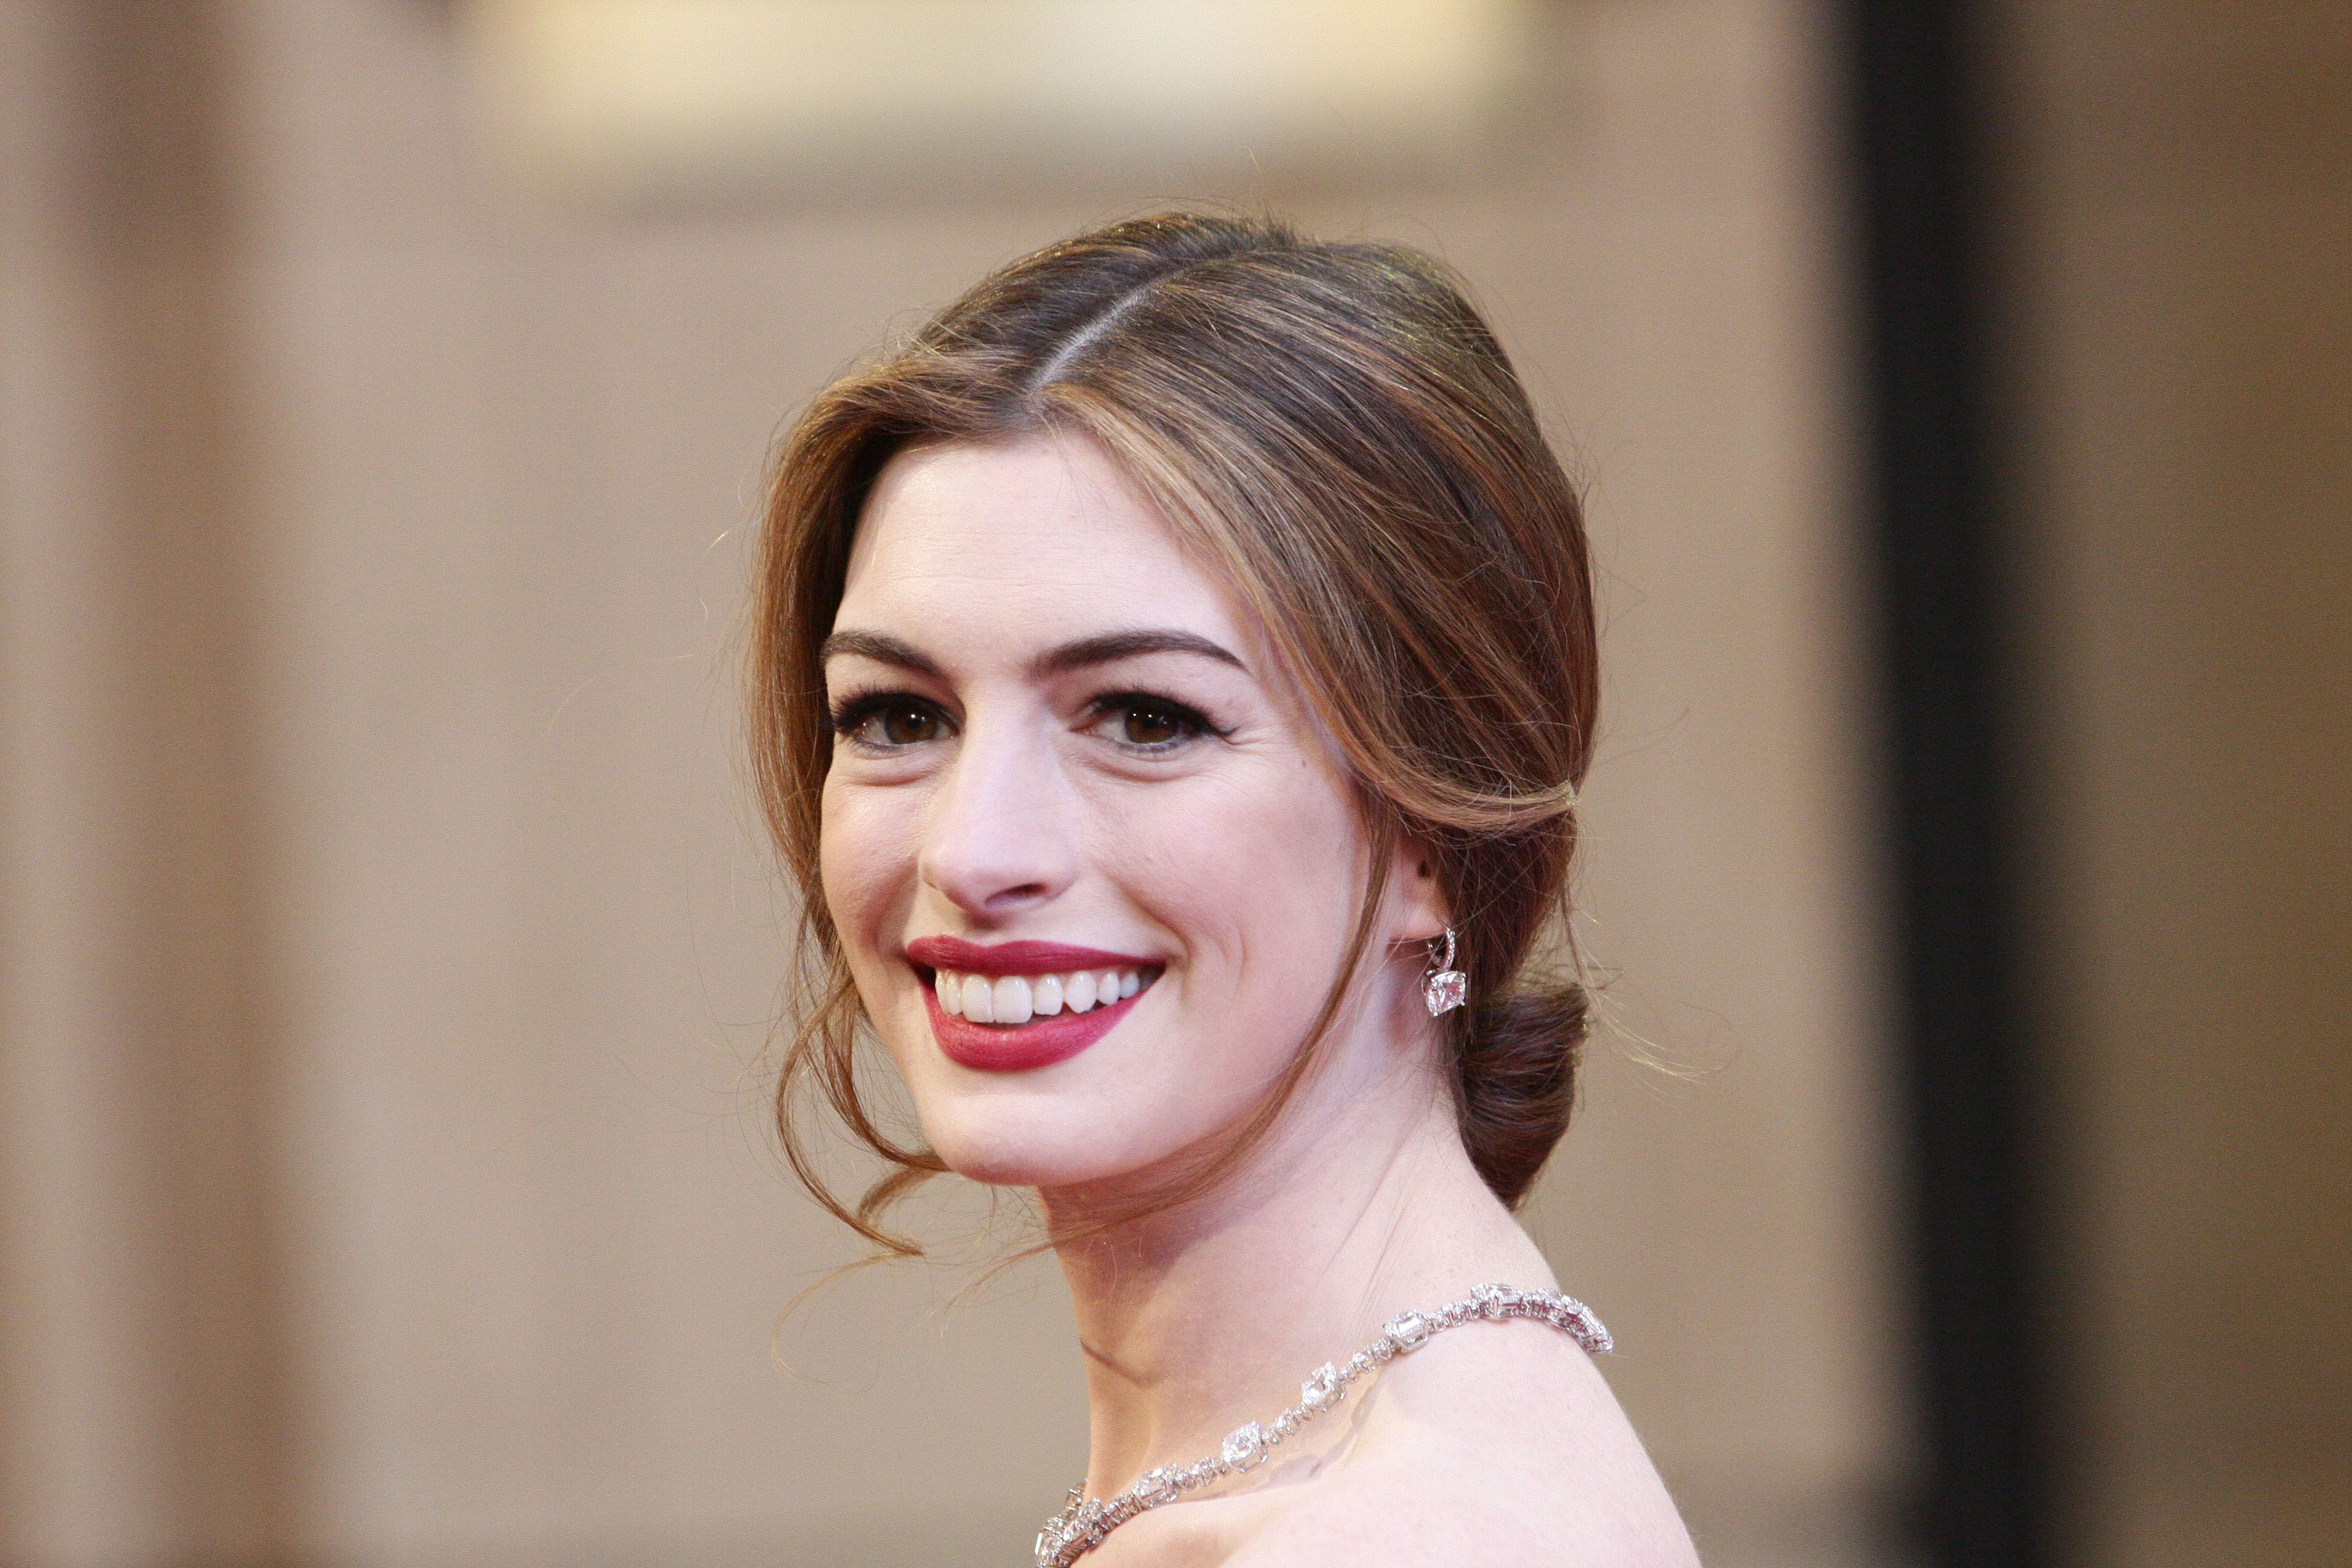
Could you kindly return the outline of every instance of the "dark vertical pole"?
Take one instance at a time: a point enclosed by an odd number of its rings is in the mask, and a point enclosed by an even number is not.
[[[1891,744],[1916,1258],[1930,1469],[1920,1524],[1930,1562],[1941,1568],[2039,1568],[2050,1561],[2042,1422],[2040,1312],[2031,1263],[2032,1141],[2028,1134],[2011,768],[2004,557],[1987,397],[1986,203],[1978,114],[1984,67],[1967,0],[1845,0],[1847,91],[1855,193],[1869,484]]]
[[[107,623],[92,629],[92,752],[105,762],[92,785],[110,842],[82,848],[83,864],[112,881],[113,1011],[91,1034],[89,1071],[115,1081],[118,1197],[137,1217],[91,1223],[137,1227],[138,1316],[152,1323],[142,1387],[152,1409],[104,1415],[110,1433],[144,1433],[151,1495],[140,1500],[180,1563],[259,1564],[285,1560],[295,1531],[297,1464],[273,1115],[282,1071],[283,1024],[276,993],[263,633],[257,515],[239,305],[243,245],[236,8],[219,0],[153,0],[121,5],[52,3],[75,110],[59,158],[71,216],[64,244],[93,306],[86,340],[105,421],[89,433],[98,481],[89,555],[105,563]]]

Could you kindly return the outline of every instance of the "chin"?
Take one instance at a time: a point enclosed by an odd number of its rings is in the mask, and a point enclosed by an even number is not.
[[[888,1043],[910,1094],[926,1142],[950,1171],[971,1181],[1000,1186],[1055,1187],[1076,1186],[1129,1176],[1174,1154],[1192,1135],[1181,1124],[1189,1108],[1160,1102],[1151,1074],[1140,1071],[1135,1053],[1150,1054],[1162,1030],[1141,1018],[1106,1037],[1068,1058],[1027,1071],[977,1071],[951,1061],[938,1037],[938,1010],[928,986],[892,1012]],[[1148,987],[1129,1003],[1149,999]]]
[[[928,985],[892,1013],[887,1040],[908,1088],[927,1142],[952,1173],[975,1182],[1000,1186],[1077,1188],[1130,1180],[1169,1164],[1246,1116],[1255,1102],[1248,1096],[1218,1093],[1219,1072],[1181,1076],[1152,1070],[1153,1062],[1169,1060],[1189,1033],[1200,1058],[1216,1058],[1184,1017],[1160,1016],[1165,1000],[1075,1055],[1028,1071],[977,1071],[951,1061],[937,1036],[938,1010]],[[1307,1024],[1286,1017],[1267,1021],[1265,1032],[1278,1037],[1286,1026],[1303,1032]],[[1154,994],[1148,986],[1129,1002],[1150,1002]],[[1279,1068],[1263,1063],[1268,1080]]]
[[[971,1181],[1000,1186],[1057,1187],[1077,1186],[1133,1174],[1171,1153],[1147,1146],[1138,1129],[1120,1127],[1118,1119],[1105,1119],[1098,1098],[1045,1092],[919,1097],[918,1110],[927,1140],[950,1171]]]

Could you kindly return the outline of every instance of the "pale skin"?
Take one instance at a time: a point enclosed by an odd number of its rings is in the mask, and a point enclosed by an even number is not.
[[[1365,839],[1331,745],[1249,618],[1090,440],[1046,436],[902,452],[886,467],[861,518],[824,674],[835,709],[852,705],[823,794],[824,891],[865,1005],[908,1085],[928,1138],[952,1170],[979,1181],[1033,1187],[1057,1228],[1116,1211],[1234,1131],[1297,1051],[1337,973],[1367,877]],[[1366,971],[1275,1134],[1221,1187],[1177,1210],[1056,1248],[1075,1303],[1089,1398],[1088,1496],[1114,1495],[1151,1468],[1213,1454],[1227,1431],[1294,1403],[1305,1373],[1371,1341],[1396,1311],[1455,1300],[1479,1282],[1557,1286],[1542,1255],[1475,1172],[1457,1131],[1419,985],[1448,913],[1416,845],[1397,850]],[[1084,1562],[1095,1565],[1686,1565],[1696,1561],[1670,1499],[1592,1360],[1557,1330],[1515,1321],[1465,1325],[1397,1361],[1255,1469],[1125,1523]],[[941,934],[983,944],[1034,938],[1135,955],[1159,969],[1129,1014],[1090,1047],[1052,1065],[1006,1072],[958,1065],[939,1048],[908,942]],[[1073,644],[1144,631],[1203,644],[1071,663]]]

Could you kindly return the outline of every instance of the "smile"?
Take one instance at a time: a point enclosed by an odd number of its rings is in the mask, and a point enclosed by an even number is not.
[[[1157,975],[1157,969],[1105,969],[1056,973],[990,976],[940,969],[932,982],[942,1012],[971,1023],[1017,1026],[1067,1012],[1083,1016],[1096,1007],[1135,996]]]
[[[922,985],[924,1006],[935,1040],[945,1056],[961,1066],[993,1072],[1021,1071],[1052,1065],[1080,1053],[1107,1035],[1152,987],[1166,967],[1137,955],[1029,939],[988,945],[943,935],[910,941],[905,952]]]

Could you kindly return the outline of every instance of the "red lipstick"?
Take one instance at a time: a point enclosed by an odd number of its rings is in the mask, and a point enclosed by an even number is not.
[[[1156,960],[1089,948],[1033,940],[982,945],[950,936],[927,936],[909,942],[905,952],[911,962],[935,969],[994,976],[1065,973],[1085,969],[1140,969],[1156,966]]]
[[[988,1071],[1021,1071],[1048,1066],[1077,1055],[1105,1036],[1150,989],[1149,984],[1135,995],[1098,1005],[1085,1013],[1066,1012],[1010,1026],[978,1024],[947,1012],[939,1003],[935,984],[923,985],[924,1005],[941,1053],[963,1067]],[[939,972],[992,976],[1063,973],[1084,970],[1151,971],[1163,967],[1151,958],[1032,939],[984,945],[949,936],[928,936],[910,941],[905,952],[911,963]]]
[[[940,1005],[934,987],[923,987],[924,1005],[936,1039],[944,1054],[961,1066],[988,1071],[1021,1071],[1045,1067],[1072,1058],[1097,1042],[1149,992],[1149,988],[1116,1003],[1100,1005],[1085,1014],[1063,1013],[1011,1027],[976,1024],[946,1012]]]

